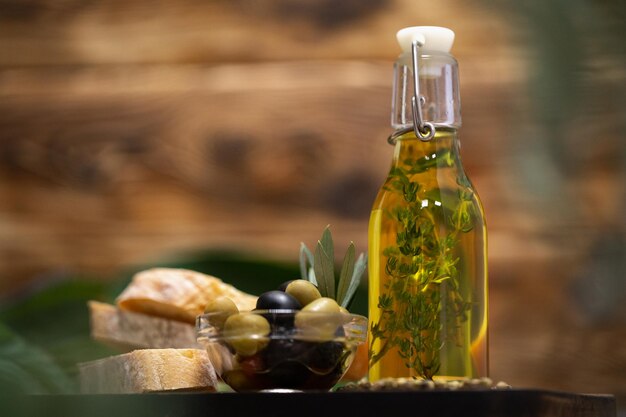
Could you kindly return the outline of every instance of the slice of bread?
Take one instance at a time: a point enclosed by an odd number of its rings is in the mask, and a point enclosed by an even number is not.
[[[218,383],[217,377],[214,369],[210,362],[206,351],[197,349],[147,349],[110,357],[90,362],[79,364],[79,380],[82,394],[122,394],[173,391],[215,391]]]
[[[89,304],[91,335],[93,339],[123,351],[151,348],[155,349],[164,348],[199,348],[196,339],[196,331],[194,326],[190,324],[158,317],[154,317],[139,313],[121,310],[112,305],[90,300]]]
[[[140,272],[134,276],[132,281],[117,299],[117,304],[120,309],[137,312],[193,324],[197,315],[202,314],[208,301],[219,296],[225,296],[231,298],[242,312],[255,309],[257,297],[240,291],[217,278],[197,272],[183,269],[155,268]]]

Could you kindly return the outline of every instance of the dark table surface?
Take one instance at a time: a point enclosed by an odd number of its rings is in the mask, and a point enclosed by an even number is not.
[[[123,395],[48,395],[0,398],[0,416],[56,416],[71,417],[76,416],[101,417],[212,417],[330,417],[334,416],[377,417],[401,416],[406,417],[549,417],[616,417],[616,404],[613,395],[577,394],[553,391],[512,389],[510,390],[474,391],[363,392],[267,393],[182,393]]]

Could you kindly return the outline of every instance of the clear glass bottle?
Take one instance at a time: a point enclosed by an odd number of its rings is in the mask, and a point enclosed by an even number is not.
[[[392,106],[392,126],[395,130],[390,139],[395,148],[390,172],[375,201],[370,219],[369,238],[369,380],[374,381],[387,377],[409,377],[431,379],[454,379],[483,377],[488,375],[487,245],[486,227],[481,203],[461,164],[458,131],[461,125],[457,62],[449,53],[455,34],[448,29],[433,27],[411,27],[399,32],[397,37],[404,51],[395,63],[394,90]],[[414,88],[414,78],[419,79],[418,88]],[[413,103],[420,103],[421,108],[414,108]]]

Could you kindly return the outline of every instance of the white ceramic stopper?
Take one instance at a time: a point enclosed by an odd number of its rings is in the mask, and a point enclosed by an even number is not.
[[[416,26],[404,28],[398,31],[396,36],[399,44],[402,49],[403,53],[411,53],[412,43],[416,40],[422,44],[422,50],[427,51],[449,53],[453,44],[455,35],[453,31],[447,28],[434,26]]]

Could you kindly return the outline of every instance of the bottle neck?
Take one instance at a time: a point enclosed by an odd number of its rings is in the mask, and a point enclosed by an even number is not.
[[[418,66],[419,91],[423,121],[431,123],[438,127],[460,128],[461,122],[458,64],[452,55],[441,53],[429,52],[419,56]],[[405,129],[413,126],[414,120],[412,102],[414,94],[414,70],[410,54],[404,53],[394,63],[394,77],[392,101],[391,124],[394,129]]]

